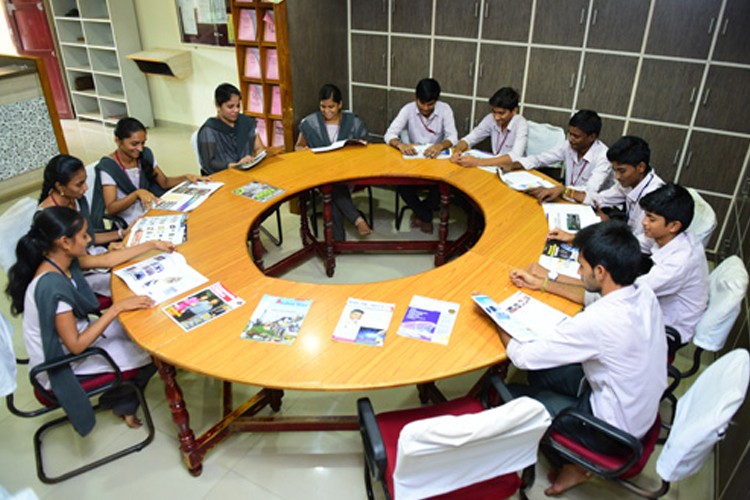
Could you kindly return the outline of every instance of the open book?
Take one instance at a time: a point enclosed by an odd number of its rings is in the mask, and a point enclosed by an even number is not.
[[[574,233],[583,228],[596,223],[601,222],[601,218],[597,216],[593,208],[587,205],[572,204],[566,203],[544,203],[542,207],[547,218],[550,230],[558,228],[570,233]]]
[[[507,186],[516,191],[525,191],[534,188],[550,188],[554,187],[554,184],[538,176],[523,170],[504,173],[499,169],[497,169],[497,175]]]
[[[342,139],[334,142],[328,146],[324,146],[315,148],[309,148],[314,153],[319,153],[331,151],[343,148],[344,146],[355,145],[360,145],[364,146],[368,143],[363,139]]]
[[[567,315],[522,292],[518,291],[514,294],[499,304],[486,295],[478,294],[471,296],[475,303],[503,330],[516,340],[523,342],[539,339],[545,332],[555,329],[558,325],[568,319]]]
[[[167,241],[177,245],[187,241],[187,227],[186,223],[188,216],[187,214],[179,214],[177,215],[157,216],[143,217],[137,220],[135,224],[131,227],[126,245],[128,247],[134,246],[149,241]]]
[[[136,295],[148,295],[155,303],[159,303],[185,292],[208,281],[208,279],[189,266],[185,258],[177,252],[163,253],[120,269],[113,273],[121,278]]]
[[[255,156],[252,162],[239,164],[233,167],[240,170],[248,170],[253,167],[260,163],[264,159],[265,159],[267,155],[266,150],[262,150],[259,154]]]
[[[427,159],[424,155],[424,151],[432,144],[425,144],[423,145],[413,145],[418,154],[414,155],[402,155],[404,159]],[[445,149],[438,154],[434,159],[449,159],[451,155],[449,149]]]
[[[184,212],[192,211],[203,203],[214,192],[225,184],[222,182],[200,182],[192,183],[188,181],[184,181],[171,189],[161,196],[159,202],[153,208],[161,210]]]
[[[539,259],[539,264],[544,268],[572,278],[578,279],[579,261],[578,263],[579,250],[570,244],[554,240],[546,240],[545,246]]]
[[[394,304],[349,298],[337,324],[333,336],[333,340],[383,347],[386,332],[390,324],[395,306]]]

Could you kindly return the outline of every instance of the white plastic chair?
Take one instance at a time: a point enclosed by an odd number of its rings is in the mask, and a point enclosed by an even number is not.
[[[37,207],[37,202],[29,197],[23,197],[17,201],[7,210],[0,216],[0,265],[6,274],[10,268],[16,261],[16,246],[21,237],[26,234],[31,226]]]
[[[688,187],[687,189],[694,200],[695,207],[693,220],[690,225],[685,231],[692,234],[703,244],[704,248],[708,245],[710,239],[713,232],[717,226],[717,220],[715,212],[709,203],[705,201],[695,189]]]
[[[0,397],[4,397],[14,392],[16,388],[17,364],[14,351],[13,342],[13,327],[4,315],[0,312]]]
[[[85,166],[87,177],[87,184],[88,188],[84,194],[89,206],[92,207],[93,199],[93,195],[96,176],[95,167],[99,162],[97,161]]]
[[[198,136],[199,130],[195,130],[191,135],[190,142],[200,171],[202,175],[208,175],[203,169],[201,165],[199,149],[198,148]]]
[[[527,156],[535,155],[553,148],[565,141],[566,137],[563,129],[546,123],[537,123],[532,121],[528,121],[528,139],[526,151]]]

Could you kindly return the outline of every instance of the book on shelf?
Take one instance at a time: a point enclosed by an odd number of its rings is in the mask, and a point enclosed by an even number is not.
[[[261,71],[260,52],[258,48],[254,47],[247,47],[245,50],[246,57],[245,60],[245,76],[249,78],[261,78]]]
[[[343,140],[336,141],[331,144],[327,146],[323,146],[309,149],[314,153],[319,153],[333,151],[342,148],[346,146],[366,146],[368,142],[363,139],[341,139]]]
[[[114,271],[115,275],[121,278],[130,289],[137,295],[145,295],[151,298],[157,304],[188,291],[208,281],[208,279],[189,266],[185,258],[177,252],[171,253],[162,253],[151,258],[135,263]]]
[[[251,199],[255,201],[264,202],[276,197],[285,192],[284,190],[267,184],[256,181],[253,181],[248,184],[233,190],[233,193]]]
[[[167,241],[177,245],[187,241],[187,214],[176,214],[178,215],[155,216],[148,216],[139,218],[130,228],[126,246],[129,247],[150,241]]]
[[[225,184],[222,182],[200,182],[192,183],[188,181],[184,181],[171,189],[161,196],[159,202],[152,208],[162,210],[184,212],[192,211],[208,199],[213,193]]]
[[[276,31],[274,13],[272,10],[267,10],[263,18],[264,26],[264,34],[263,39],[267,42],[276,42]]]
[[[272,96],[271,105],[271,109],[270,113],[274,115],[280,116],[282,113],[281,96],[280,92],[280,88],[277,84],[271,87],[271,98]]]
[[[267,49],[265,53],[266,57],[266,79],[274,80],[278,80],[279,78],[278,56],[277,49]]]
[[[459,304],[420,296],[414,295],[398,329],[397,333],[403,336],[440,344],[447,345],[459,311]]]
[[[248,170],[257,165],[267,157],[267,151],[264,149],[259,153],[255,156],[254,156],[252,161],[244,163],[241,163],[233,167],[234,168],[240,170]],[[257,133],[257,127],[256,130]]]
[[[251,112],[258,113],[263,113],[263,87],[259,84],[249,84],[248,87],[248,97],[247,110]]]
[[[521,291],[517,291],[499,304],[485,294],[476,294],[471,297],[474,301],[496,324],[512,337],[521,342],[526,342],[536,340],[542,337],[544,333],[555,329],[558,325],[567,320],[569,316],[554,308],[528,295]]]
[[[260,137],[263,144],[265,145],[267,142],[267,120],[263,118],[256,118],[256,135]]]
[[[225,313],[242,306],[244,301],[225,288],[221,283],[218,282],[210,286],[187,296],[165,307],[161,310],[185,331],[189,331],[210,321]]]
[[[240,15],[238,31],[238,39],[241,41],[255,41],[257,38],[257,22],[255,9],[249,8],[240,9]]]
[[[290,345],[295,341],[313,300],[304,300],[280,297],[265,294],[260,301],[245,328],[241,334],[240,338],[264,342]]]
[[[349,298],[341,314],[332,338],[337,341],[382,347],[384,343],[386,332],[390,324],[395,308],[394,304],[371,301],[353,298]]]

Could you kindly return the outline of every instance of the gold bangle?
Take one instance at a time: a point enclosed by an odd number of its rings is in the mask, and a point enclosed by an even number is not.
[[[549,283],[549,278],[547,277],[546,276],[541,287],[540,286],[540,290],[543,292],[545,292],[547,291],[547,287]]]

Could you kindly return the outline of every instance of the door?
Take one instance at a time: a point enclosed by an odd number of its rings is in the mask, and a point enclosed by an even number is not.
[[[41,57],[44,61],[48,79],[54,98],[59,118],[72,118],[73,115],[68,98],[65,84],[57,57],[54,42],[42,0],[5,0],[4,4],[12,30],[17,49],[20,55]]]

